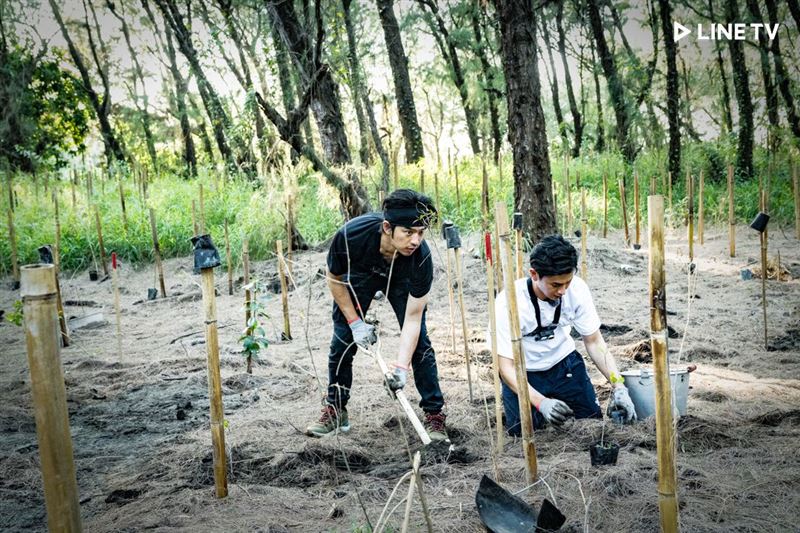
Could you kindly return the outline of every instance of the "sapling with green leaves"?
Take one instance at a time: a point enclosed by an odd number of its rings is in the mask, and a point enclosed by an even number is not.
[[[270,317],[266,313],[264,305],[258,300],[258,294],[264,288],[259,280],[255,280],[245,286],[246,290],[252,291],[253,297],[246,305],[250,313],[246,326],[239,340],[242,344],[243,348],[241,353],[245,358],[247,365],[247,373],[252,375],[252,363],[254,359],[258,361],[262,349],[267,349],[269,345],[269,341],[266,337],[266,333],[261,321]]]

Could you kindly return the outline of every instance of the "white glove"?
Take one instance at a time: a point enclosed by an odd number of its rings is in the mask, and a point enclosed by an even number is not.
[[[637,420],[637,417],[634,405],[629,395],[628,389],[623,385],[618,385],[613,391],[607,409],[607,413],[610,417],[612,410],[616,410],[624,412],[624,422],[631,422]]]
[[[353,337],[355,343],[360,346],[368,346],[373,344],[377,341],[377,337],[374,326],[363,321],[363,320],[360,318],[349,324]]]
[[[568,416],[574,416],[574,414],[570,407],[564,402],[560,400],[548,398],[546,398],[539,404],[538,409],[547,422],[556,426],[560,426],[566,421]]]
[[[399,366],[395,366],[392,372],[387,373],[385,377],[386,381],[386,384],[391,391],[396,391],[401,389],[407,384],[407,379],[408,369]]]

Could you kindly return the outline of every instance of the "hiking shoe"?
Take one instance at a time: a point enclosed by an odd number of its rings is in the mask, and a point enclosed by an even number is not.
[[[306,431],[306,435],[316,437],[323,437],[327,435],[332,435],[338,432],[346,433],[350,430],[349,417],[346,410],[337,411],[335,407],[331,405],[327,405],[323,408],[319,421],[307,427]]]
[[[434,413],[425,413],[424,427],[432,441],[438,441],[449,440],[446,430],[445,424],[446,416],[443,412],[436,412]]]

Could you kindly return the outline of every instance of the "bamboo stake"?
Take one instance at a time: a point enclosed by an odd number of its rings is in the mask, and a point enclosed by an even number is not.
[[[248,241],[246,237],[244,237],[242,245],[242,258],[244,274],[244,286],[246,287],[245,292],[245,323],[246,327],[249,327],[251,312],[251,292],[249,288],[250,280],[250,273]]]
[[[167,298],[167,293],[165,287],[165,281],[161,256],[156,226],[155,212],[153,208],[149,208],[149,214],[152,242],[153,240],[154,254],[156,267],[162,298]]]
[[[471,372],[471,367],[468,331],[467,327],[465,306],[463,292],[463,279],[462,274],[461,251],[461,247],[455,247],[453,251],[455,258],[455,272],[458,289],[458,295],[461,317],[462,331],[464,346],[464,353],[470,402],[473,402],[473,396]],[[454,231],[454,228],[449,231]]]
[[[288,292],[285,274],[284,264],[283,247],[281,240],[277,240],[276,244],[278,257],[278,267],[281,289],[281,297],[284,322],[284,329],[283,334],[284,340],[292,340],[289,315],[288,298]]]
[[[38,264],[21,267],[21,291],[23,302],[24,327],[31,380],[31,394],[33,400],[45,501],[49,531],[80,532],[82,528],[65,389],[58,338],[55,272],[55,265]]]
[[[20,280],[20,269],[19,264],[15,230],[13,216],[13,210],[10,208],[7,212],[8,230],[11,253],[12,272],[15,288],[15,289],[19,286]]]
[[[496,218],[495,220],[495,227],[494,229],[495,237],[493,241],[494,253],[495,258],[494,265],[496,284],[499,290],[504,286],[504,280],[500,249],[500,243],[499,232]]]
[[[417,475],[411,475],[409,482],[409,486],[406,501],[405,513],[401,528],[401,533],[407,533],[409,525],[411,508],[412,508],[417,479]],[[420,453],[418,450],[414,455],[412,471],[416,472],[419,467],[420,457]]]
[[[767,276],[767,255],[768,239],[767,228],[765,227],[763,231],[760,232],[760,246],[761,252],[762,274],[761,278],[762,294],[763,323],[764,331],[764,342],[765,350],[768,350],[768,337],[767,314],[766,284]],[[766,213],[766,192],[762,190],[761,195],[761,211]]]
[[[638,171],[635,171],[633,176],[634,182],[634,200],[635,222],[635,241],[633,247],[637,250],[641,248],[640,231],[640,213],[639,190],[639,182]]]
[[[516,298],[515,282],[511,276],[512,262],[510,236],[506,207],[504,202],[496,202],[495,207],[495,214],[499,236],[503,243],[503,253],[502,257],[503,269],[507,272],[505,278],[505,289],[508,307],[510,334],[512,344],[518,389],[518,396],[521,425],[522,442],[523,452],[526,462],[527,481],[530,485],[537,479],[538,470],[535,445],[533,435],[533,423],[527,376],[527,371],[521,345],[521,333]]]
[[[442,207],[440,200],[439,181],[438,176],[438,172],[434,172],[434,187],[435,199],[436,207],[441,211]],[[438,229],[442,228],[441,227],[441,216],[437,216],[437,221]],[[382,201],[381,204],[382,206]]]
[[[571,197],[571,190],[570,183],[568,161],[566,153],[564,158],[565,172],[565,191],[567,202],[567,220],[566,218],[567,227],[565,233],[569,233],[572,232],[573,222],[572,206]]]
[[[224,428],[224,413],[222,400],[217,319],[213,268],[202,268],[201,273],[202,296],[204,312],[206,347],[207,346],[208,381],[210,403],[210,421],[213,451],[213,468],[216,492],[217,498],[225,498],[228,494],[226,470],[227,471]]]
[[[666,280],[664,263],[663,197],[657,195],[648,197],[648,222],[650,235],[649,274],[649,288],[651,324],[651,347],[654,365],[656,396],[656,429],[659,477],[658,486],[661,532],[671,532],[679,531],[678,518],[677,481],[675,460],[676,446],[673,421],[669,363],[667,356],[666,297]]]
[[[203,185],[201,182],[199,185],[199,222],[198,227],[201,234],[206,234],[205,225],[205,213],[204,194],[204,190]]]
[[[734,199],[734,179],[733,166],[729,163],[727,176],[728,186],[728,195],[729,203],[728,201],[729,237],[729,243],[730,257],[735,257],[735,222]]]
[[[428,533],[433,533],[433,525],[431,520],[426,498],[424,492],[424,487],[421,476],[419,464],[420,458],[420,450],[415,453],[413,472],[416,479],[416,486],[418,494],[422,507]]]
[[[701,168],[699,179],[698,209],[698,233],[699,243],[701,246],[704,245],[704,172]]]
[[[293,225],[293,197],[290,191],[287,195],[287,251],[286,255],[287,259],[286,266],[290,276],[292,273],[293,239],[294,232]]]
[[[118,184],[121,209],[123,224],[126,234],[128,231],[128,222],[127,218],[124,192],[122,180],[122,173],[118,171]]]
[[[796,165],[793,165],[793,180],[794,200],[795,222],[795,231],[796,239],[800,240],[800,178],[798,174],[798,170]]]
[[[488,302],[490,337],[490,346],[492,359],[493,379],[494,384],[495,404],[496,442],[496,455],[498,456],[502,453],[504,446],[504,433],[502,419],[502,399],[501,386],[499,372],[499,358],[497,350],[496,327],[495,295],[491,233],[486,232],[485,237],[486,269]],[[499,479],[499,472],[495,471],[495,477]]]
[[[112,278],[114,297],[114,303],[116,327],[116,331],[118,355],[122,358],[121,323],[120,296],[119,287],[119,283],[117,267],[117,259],[116,252],[112,252],[111,256],[112,266]]]
[[[101,221],[98,209],[96,205],[94,210],[95,218],[95,222],[99,245],[99,249],[104,275],[108,276],[109,274],[107,262],[103,240],[102,228]]]
[[[485,158],[481,158],[482,164],[482,201],[481,210],[483,214],[485,219],[488,220],[489,206],[489,184],[488,175]]]
[[[621,177],[618,181],[622,216],[623,221],[625,242],[627,247],[630,243],[629,232],[627,215],[626,204],[626,197],[625,190],[624,181]]]
[[[522,212],[514,212],[512,220],[512,229],[514,230],[515,238],[514,251],[516,259],[516,267],[514,279],[519,279],[523,277],[523,268],[522,245]]]
[[[604,171],[603,176],[603,239],[607,238],[607,231],[608,209],[608,191],[607,176],[607,172]]]
[[[197,220],[196,211],[196,201],[192,199],[192,217],[193,231],[194,235],[199,235],[199,228]]]
[[[688,236],[689,262],[692,263],[694,256],[694,191],[693,189],[694,185],[692,173],[687,172],[687,226]]]
[[[587,280],[587,225],[586,202],[586,193],[585,189],[581,189],[581,277],[583,280]]]
[[[228,291],[229,295],[233,295],[233,278],[232,263],[230,243],[229,236],[229,231],[227,218],[225,218],[224,223],[225,251],[226,250],[227,273],[228,281]]]
[[[56,190],[54,188],[53,195],[54,211],[55,233],[55,246],[53,252],[54,265],[56,266],[56,270],[60,271],[60,256],[61,236],[61,232],[59,212],[58,195]]]
[[[454,312],[455,306],[455,301],[452,278],[451,256],[449,248],[445,247],[446,267],[448,290],[448,296],[450,316],[450,332],[452,352],[456,354],[455,325],[455,316]],[[443,231],[446,231],[448,224],[452,226],[452,223],[446,222],[443,227]]]
[[[456,197],[457,209],[460,213],[461,207],[461,198],[459,180],[458,170],[458,166],[456,161],[454,161],[453,169],[454,171],[455,181]]]
[[[58,316],[59,328],[62,348],[70,345],[69,338],[69,334],[61,296],[57,262],[55,264],[55,254],[52,246],[47,245],[38,248],[40,264],[52,264],[55,268],[55,282],[56,308]]]

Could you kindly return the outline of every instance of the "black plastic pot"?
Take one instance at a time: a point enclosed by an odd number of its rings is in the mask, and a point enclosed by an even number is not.
[[[95,270],[91,270],[90,269],[89,274],[90,281],[97,281],[99,277],[99,273]]]
[[[156,288],[148,288],[147,291],[147,299],[150,300],[155,300],[157,297],[158,292]]]
[[[615,465],[618,459],[619,445],[612,443],[604,443],[598,442],[590,446],[589,450],[591,459],[591,466],[606,465]]]

